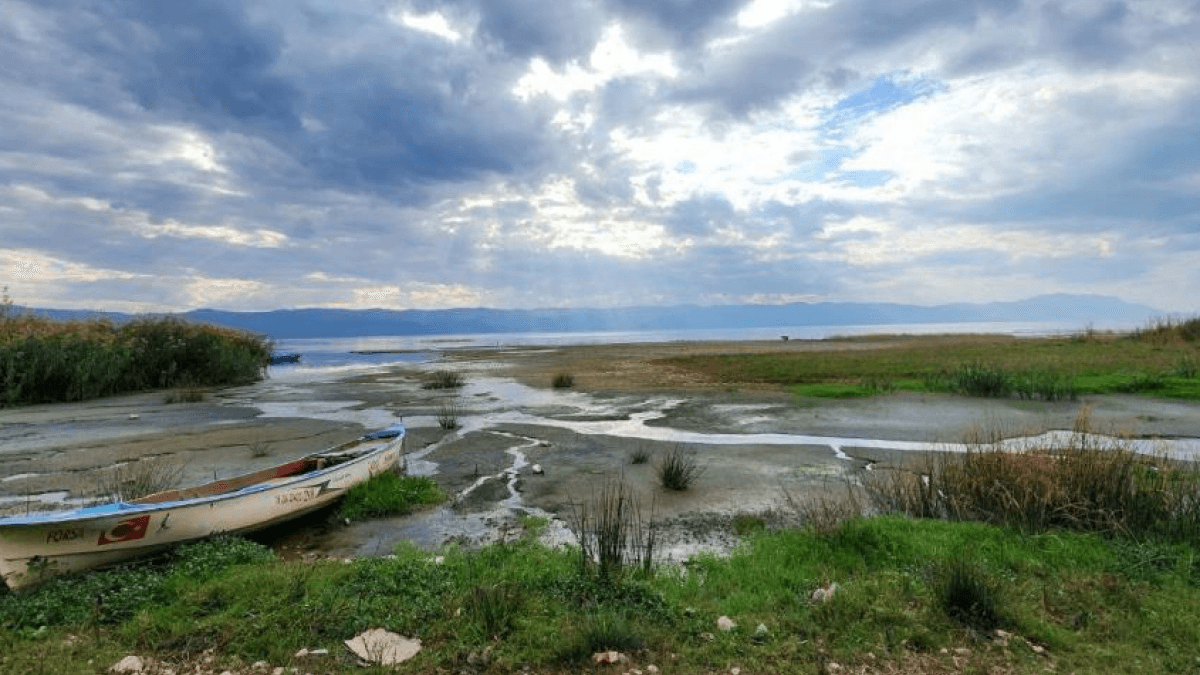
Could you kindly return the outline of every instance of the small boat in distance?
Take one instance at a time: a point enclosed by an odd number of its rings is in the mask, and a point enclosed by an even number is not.
[[[302,354],[294,353],[281,353],[270,355],[268,359],[268,365],[277,365],[291,363],[299,363]]]
[[[341,497],[347,490],[373,476],[394,469],[403,451],[406,430],[401,422],[390,427],[330,449],[255,472],[194,487],[165,491],[132,500],[70,510],[0,518],[0,575],[12,591],[32,586],[54,576],[93,568],[154,553],[172,545],[220,533],[240,533],[261,529],[318,509]]]

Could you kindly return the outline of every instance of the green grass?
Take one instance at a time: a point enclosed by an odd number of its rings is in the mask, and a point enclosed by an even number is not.
[[[339,509],[339,516],[352,521],[357,521],[386,516],[410,514],[419,506],[435,504],[445,500],[446,495],[432,479],[426,477],[404,476],[389,471],[377,475],[365,482],[351,488],[341,502]]]
[[[1140,333],[1125,336],[1099,335],[1085,339],[1076,337],[1026,339],[981,335],[898,337],[873,342],[861,338],[822,340],[822,349],[811,351],[784,350],[772,353],[691,355],[662,360],[673,367],[691,370],[726,388],[769,385],[782,387],[802,396],[841,398],[886,394],[896,391],[941,391],[986,396],[1017,396],[1030,399],[1062,400],[1088,394],[1133,393],[1167,398],[1200,399],[1200,381],[1195,364],[1200,360],[1200,342],[1166,333]]]
[[[177,659],[214,649],[218,669],[265,660],[275,666],[291,666],[298,648],[329,648],[320,672],[363,673],[340,643],[364,629],[381,626],[422,640],[424,650],[399,673],[460,671],[467,654],[489,652],[490,672],[577,672],[591,667],[590,654],[610,647],[627,653],[641,669],[652,663],[675,672],[703,672],[714,664],[747,672],[816,672],[821,661],[893,672],[963,672],[939,649],[969,648],[969,672],[1041,673],[1052,663],[1056,672],[1123,673],[1134,663],[1143,672],[1193,672],[1200,659],[1200,565],[1194,545],[1151,545],[1068,531],[1032,536],[981,523],[914,520],[895,516],[852,520],[827,533],[793,530],[756,535],[729,557],[698,556],[686,570],[661,567],[653,577],[581,577],[574,551],[547,549],[527,539],[472,552],[449,548],[440,563],[412,547],[400,547],[393,558],[316,562],[277,562],[259,548],[234,540],[201,555],[190,551],[163,565],[60,578],[21,596],[0,597],[4,672],[97,673],[128,653]],[[836,581],[839,590],[830,601],[814,603],[811,592]],[[737,622],[732,632],[717,631],[716,618],[725,615]],[[1003,647],[994,641],[996,627],[1016,635]]]

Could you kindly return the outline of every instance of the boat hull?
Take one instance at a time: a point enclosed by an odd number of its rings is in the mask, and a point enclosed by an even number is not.
[[[34,585],[54,576],[80,571],[150,554],[173,545],[221,533],[244,533],[274,525],[331,504],[351,488],[377,474],[394,469],[403,451],[404,428],[397,424],[385,438],[375,433],[334,449],[243,477],[137,500],[63,512],[0,519],[0,574],[9,588],[16,590]],[[318,467],[294,476],[285,473],[310,466]]]

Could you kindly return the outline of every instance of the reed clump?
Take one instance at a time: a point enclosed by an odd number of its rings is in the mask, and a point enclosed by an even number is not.
[[[172,317],[144,317],[120,324],[101,318],[85,321],[60,321],[26,313],[13,315],[10,311],[0,323],[0,407],[42,403],[69,402],[150,389],[189,389],[247,383],[262,379],[272,346],[267,338],[249,332],[211,325],[193,323]]]
[[[699,464],[695,454],[678,445],[665,452],[656,467],[660,483],[664,488],[677,491],[687,490],[697,480],[703,475],[705,468]]]
[[[1200,316],[1187,318],[1176,318],[1172,317],[1156,319],[1143,328],[1133,332],[1131,337],[1135,340],[1157,344],[1176,342],[1195,342],[1200,340]]]
[[[459,417],[460,411],[459,404],[455,401],[446,401],[440,406],[436,415],[436,419],[440,428],[447,431],[452,431],[459,428]]]
[[[465,386],[465,379],[462,374],[456,371],[444,370],[439,370],[434,372],[431,376],[422,386],[424,389],[431,390],[457,389]]]
[[[646,574],[650,574],[657,543],[657,529],[654,522],[652,506],[649,519],[643,519],[640,503],[627,483],[621,478],[607,480],[589,502],[573,506],[572,525],[579,543],[579,561],[581,574],[611,581],[619,579],[627,567],[634,567]]]
[[[100,492],[104,498],[113,501],[132,501],[153,494],[176,488],[180,485],[186,465],[178,459],[167,457],[158,457],[149,459],[132,461],[112,468],[102,475]]]
[[[875,507],[884,512],[898,512],[921,518],[980,521],[1035,532],[1059,529],[1142,536],[1160,536],[1170,540],[1193,538],[1200,529],[1200,470],[1195,466],[1139,453],[1127,441],[1093,432],[1084,411],[1072,432],[1025,447],[1015,448],[999,441],[969,447],[965,453],[928,454],[902,470],[872,472],[864,483]]]

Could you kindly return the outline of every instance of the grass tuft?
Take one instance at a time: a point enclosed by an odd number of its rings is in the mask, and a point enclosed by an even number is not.
[[[340,517],[354,521],[359,521],[371,518],[410,514],[416,507],[439,503],[445,499],[445,494],[433,480],[427,477],[403,476],[391,471],[387,471],[351,488],[342,500],[339,512]]]
[[[475,587],[470,594],[470,608],[485,639],[496,640],[505,637],[513,630],[520,615],[524,608],[526,594],[520,585],[510,582],[503,582],[494,584]]]
[[[638,465],[649,463],[653,453],[647,446],[640,446],[631,452],[630,459],[631,464]]]
[[[179,487],[186,464],[176,458],[160,457],[132,461],[101,472],[100,491],[104,498],[114,501],[132,501],[153,494]]]
[[[552,381],[552,386],[557,389],[573,387],[575,383],[574,376],[568,373],[560,373],[555,375]]]
[[[582,576],[589,576],[593,573],[602,580],[615,580],[621,577],[627,565],[638,567],[647,574],[651,571],[657,542],[657,529],[653,517],[653,507],[648,521],[643,519],[639,502],[622,478],[607,480],[589,502],[573,506],[572,525],[579,543],[579,566]]]
[[[932,567],[929,572],[930,584],[940,606],[952,620],[983,633],[989,633],[1006,625],[1007,621],[1002,610],[1002,585],[977,561],[969,557],[960,556],[944,560]]]
[[[465,377],[460,373],[455,371],[443,370],[439,370],[434,372],[431,376],[422,386],[424,389],[431,390],[456,389],[465,386]]]
[[[666,452],[662,457],[656,467],[660,483],[664,488],[677,491],[683,491],[688,489],[704,474],[704,468],[699,465],[695,453],[685,450],[682,446],[676,445]]]
[[[450,402],[444,402],[439,408],[436,417],[439,427],[444,430],[451,431],[459,427],[458,419],[460,410],[457,402],[452,401]]]

